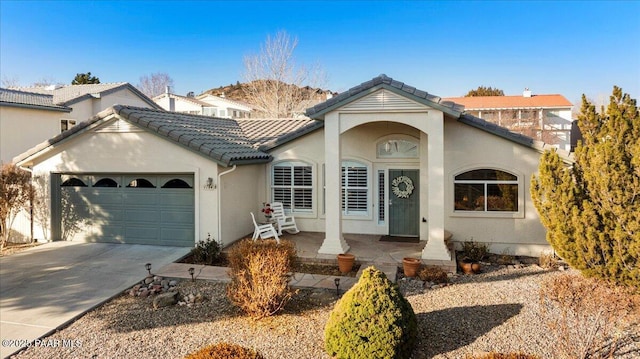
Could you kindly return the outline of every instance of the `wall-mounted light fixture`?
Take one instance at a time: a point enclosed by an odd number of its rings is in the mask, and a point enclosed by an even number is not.
[[[212,181],[214,181],[212,177],[208,177],[204,186],[205,189],[216,189],[216,184]]]

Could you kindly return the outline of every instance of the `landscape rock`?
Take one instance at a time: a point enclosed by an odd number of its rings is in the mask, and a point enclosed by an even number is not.
[[[161,294],[155,297],[153,301],[153,305],[154,309],[157,309],[162,307],[171,306],[177,303],[177,298],[178,292],[171,292],[167,293]]]

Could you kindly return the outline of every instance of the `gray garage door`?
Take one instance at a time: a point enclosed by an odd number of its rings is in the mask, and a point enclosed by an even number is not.
[[[175,174],[152,175],[146,174],[92,174],[90,175],[57,175],[52,182],[53,189],[59,188],[57,201],[59,209],[53,211],[54,227],[54,238],[94,242],[105,242],[183,246],[194,246],[194,200],[193,175]]]

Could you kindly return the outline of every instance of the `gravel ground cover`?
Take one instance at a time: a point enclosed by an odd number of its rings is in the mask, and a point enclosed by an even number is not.
[[[181,281],[178,285],[180,292],[187,294],[197,291],[206,295],[209,300],[190,306],[177,306],[153,309],[151,298],[136,298],[125,295],[120,296],[84,316],[65,328],[42,341],[46,343],[75,343],[75,348],[53,347],[32,347],[18,354],[17,358],[179,358],[209,344],[225,341],[256,349],[267,358],[328,358],[323,349],[323,329],[336,300],[335,291],[316,289],[302,289],[283,313],[274,317],[256,321],[246,318],[227,301],[225,294],[225,285],[221,283]],[[493,266],[485,269],[485,273],[472,276],[455,276],[451,285],[435,289],[426,288],[420,280],[400,278],[398,283],[417,314],[419,325],[418,341],[413,358],[463,358],[468,354],[494,350],[502,352],[520,351],[554,359],[554,337],[544,324],[538,303],[538,289],[543,280],[561,272],[545,271],[536,265],[520,268],[512,268]],[[624,344],[614,357],[621,358],[640,358],[640,340],[637,332],[626,332]]]

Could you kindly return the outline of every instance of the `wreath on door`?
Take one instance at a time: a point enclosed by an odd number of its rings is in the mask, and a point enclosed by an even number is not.
[[[412,193],[414,189],[414,186],[412,181],[409,177],[405,176],[400,176],[394,179],[393,179],[391,184],[392,186],[392,192],[399,198],[408,198]],[[404,189],[400,189],[400,185],[404,184]]]

